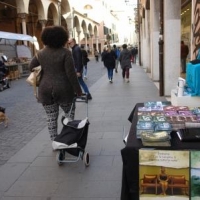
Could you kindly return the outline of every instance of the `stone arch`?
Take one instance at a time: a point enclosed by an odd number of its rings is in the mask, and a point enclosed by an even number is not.
[[[29,11],[26,19],[27,33],[29,35],[35,35],[35,33],[34,33],[36,28],[38,27],[37,25],[39,16],[38,15],[38,7],[36,3],[32,0],[32,1],[30,0],[28,10]]]
[[[74,27],[76,27],[77,31],[80,31],[80,24],[79,20],[77,16],[75,16],[74,19]]]
[[[45,12],[44,7],[41,1],[42,0],[31,0],[29,1],[28,14],[26,18],[26,24],[27,34],[31,35],[36,37],[40,48],[42,48],[43,47],[40,36],[43,26],[43,25],[45,26],[47,19],[47,17],[45,17]],[[42,22],[44,23],[41,23]]]
[[[64,15],[70,12],[71,10],[70,5],[68,1],[69,0],[62,0],[61,3],[61,14]]]
[[[68,0],[62,0],[61,3],[61,25],[67,28],[70,33],[70,37],[73,31],[73,19],[72,21],[73,16],[71,10],[72,10]]]
[[[98,35],[98,30],[96,24],[94,27],[94,36],[97,37]]]
[[[58,25],[59,23],[59,17],[57,8],[54,3],[50,3],[48,8],[47,17],[47,23],[48,27],[50,25]]]
[[[15,0],[17,7],[17,13],[28,13],[29,1],[30,0]]]
[[[31,2],[35,4],[37,7],[38,16],[38,20],[42,20],[47,19],[47,16],[45,14],[45,10],[43,5],[41,1],[42,0],[30,0],[30,5],[31,3]]]
[[[85,20],[83,20],[81,24],[81,25],[83,32],[83,33],[87,33],[87,26]]]
[[[146,2],[145,6],[146,10],[150,10],[150,0],[146,0]]]
[[[88,26],[88,31],[90,36],[93,35],[93,29],[91,23],[89,23]]]
[[[75,16],[73,22],[74,22],[73,27],[75,28],[77,32],[80,31],[81,31],[80,22],[77,16]]]
[[[82,20],[81,24],[82,32],[81,30],[80,40],[81,42],[85,42],[86,40],[86,36],[85,38],[87,31],[87,25],[85,20]]]

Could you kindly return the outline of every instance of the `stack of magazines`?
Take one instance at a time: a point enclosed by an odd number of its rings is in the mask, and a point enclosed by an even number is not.
[[[170,134],[166,131],[162,131],[152,132],[144,131],[140,133],[141,138],[143,146],[152,146],[150,147],[157,146],[171,146],[170,138],[171,140]]]

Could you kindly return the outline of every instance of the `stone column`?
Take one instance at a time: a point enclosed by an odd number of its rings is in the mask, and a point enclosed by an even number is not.
[[[144,43],[145,39],[145,29],[144,22],[144,18],[141,18],[140,30],[141,34],[141,56],[140,54],[141,58],[141,64],[143,67],[144,68],[145,68],[143,58],[145,59],[144,53],[145,45],[144,46],[145,42]]]
[[[159,81],[159,48],[158,44],[159,36],[159,16],[160,0],[151,0],[150,3],[150,20],[151,24],[150,25],[151,29],[150,34],[151,32],[151,64],[151,78],[155,81]]]
[[[87,51],[87,41],[88,43],[87,38],[87,32],[84,33],[85,39],[85,48]]]
[[[77,31],[78,43],[79,45],[80,43],[80,35],[81,31],[79,31],[81,30]]]
[[[73,38],[74,37],[73,34],[73,26],[71,17],[68,17],[66,20],[67,22],[69,34],[69,38]]]
[[[164,95],[166,96],[170,96],[171,94],[171,90],[177,86],[177,82],[178,78],[180,75],[180,49],[181,21],[181,0],[164,0],[164,53]]]
[[[61,10],[61,2],[62,1],[58,0],[58,24],[61,25],[61,19],[62,15]]]
[[[99,52],[98,39],[100,37],[96,36],[96,50]]]
[[[143,31],[144,29],[143,38],[143,46],[144,44],[143,49],[143,67],[145,68],[146,72],[150,72],[151,71],[150,64],[150,58],[151,54],[150,49],[150,29],[149,31],[150,27],[149,28],[150,20],[150,11],[145,9],[145,18],[143,18]]]
[[[91,52],[90,52],[93,56],[93,36],[95,35],[91,34]]]
[[[22,33],[26,35],[27,34],[26,27],[26,13],[18,13],[18,16],[21,18],[22,22]],[[27,47],[27,41],[24,41],[24,43]]]
[[[66,21],[68,26],[69,36],[69,38],[75,38],[74,31],[74,20],[73,11],[72,11],[69,16],[70,17],[67,17]]]
[[[42,29],[44,29],[47,22],[48,21],[44,19],[40,19],[42,20],[39,20],[39,22],[42,26]]]

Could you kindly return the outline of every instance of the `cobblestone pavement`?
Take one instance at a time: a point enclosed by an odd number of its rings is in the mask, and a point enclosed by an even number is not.
[[[8,128],[4,128],[3,124],[0,124],[0,165],[3,165],[11,157],[17,152],[46,126],[46,116],[41,104],[37,103],[37,102],[33,95],[33,91],[32,87],[27,84],[24,77],[18,80],[14,80],[11,84],[12,84],[10,89],[7,89],[0,93],[0,106],[5,107],[6,109],[6,114],[9,118],[9,123]],[[88,64],[88,78],[86,82],[89,88],[99,79],[106,73],[106,69],[103,66],[102,62],[96,63],[93,58],[90,58],[91,61]]]

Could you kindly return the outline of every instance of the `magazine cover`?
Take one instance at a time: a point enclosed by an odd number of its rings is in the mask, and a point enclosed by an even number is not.
[[[139,115],[138,117],[138,121],[149,122],[151,122],[153,120],[151,115]]]
[[[199,200],[200,198],[200,151],[191,151],[191,169],[190,173],[191,177],[191,191],[190,196],[191,194],[191,200]]]
[[[140,200],[158,200],[162,199],[169,200],[173,199],[178,200],[189,200],[190,183],[189,179],[190,177],[189,158],[190,156],[189,151],[181,151],[163,150],[143,149],[139,149],[139,176]]]
[[[148,131],[148,132],[152,132],[153,134],[154,130],[154,124],[151,122],[139,121],[137,122],[136,131],[136,137],[138,138],[142,138],[140,136],[141,132]]]
[[[166,111],[176,111],[176,106],[171,105],[163,107],[163,110]]]

